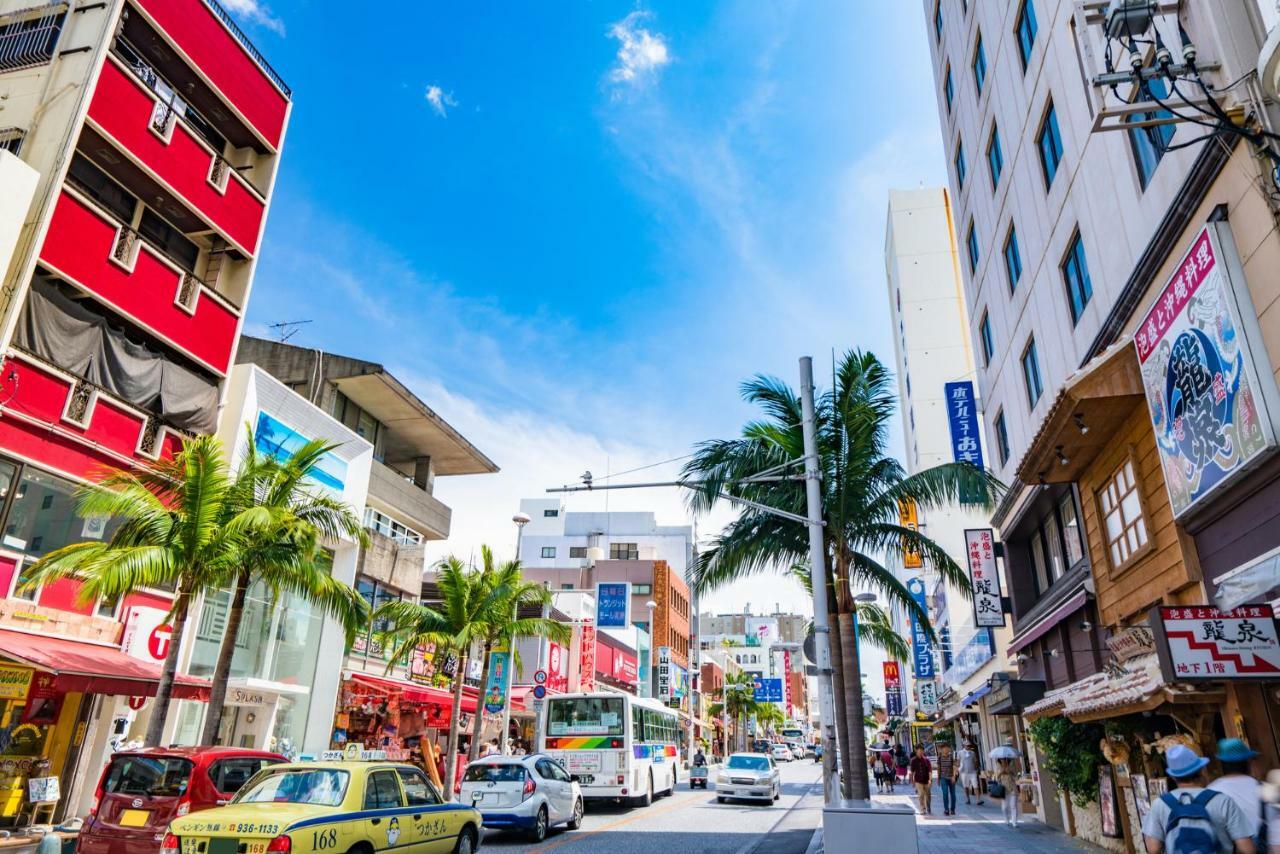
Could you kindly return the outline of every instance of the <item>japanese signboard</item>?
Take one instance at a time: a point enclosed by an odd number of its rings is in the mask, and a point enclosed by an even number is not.
[[[1226,223],[1211,223],[1197,236],[1134,334],[1148,407],[1174,516],[1181,516],[1213,490],[1237,476],[1276,444],[1273,419],[1275,384],[1268,365],[1259,371],[1253,360],[1266,361],[1256,317]]]
[[[754,696],[755,702],[765,702],[780,703],[784,702],[783,679],[777,678],[762,678],[758,677],[754,680],[755,684]]]
[[[547,676],[546,685],[549,691],[555,693],[564,693],[568,691],[568,657],[567,652],[560,644],[548,642]]]
[[[898,688],[886,689],[886,714],[891,717],[903,717],[903,699],[902,690],[899,686]]]
[[[897,661],[885,661],[883,664],[883,677],[886,690],[901,688],[901,679],[900,666]]]
[[[9,665],[1,665],[0,670],[0,699],[7,700],[24,700],[27,696],[32,682],[33,670],[29,668]]]
[[[631,586],[629,582],[600,582],[596,584],[597,606],[597,627],[602,628],[626,628],[630,626],[631,610]]]
[[[965,539],[976,626],[983,628],[1001,627],[1006,623],[1003,611],[1000,584],[996,562],[993,529],[965,529]]]
[[[670,700],[672,696],[672,681],[670,647],[664,646],[658,648],[658,667],[657,671],[658,693],[659,699],[666,701]]]
[[[899,501],[899,523],[901,527],[915,531],[919,530],[918,514],[916,504],[912,501]],[[923,566],[922,557],[904,537],[902,542],[903,554],[903,567],[909,569],[917,569]]]
[[[785,710],[787,715],[791,716],[793,708],[793,697],[791,683],[791,659],[789,651],[783,650],[783,673]]]
[[[947,382],[945,389],[951,440],[954,460],[958,462],[968,462],[981,469],[985,466],[980,440],[981,430],[974,386],[971,381]]]
[[[490,653],[488,677],[484,694],[484,709],[491,714],[497,714],[502,712],[505,707],[510,674],[509,659],[509,654],[503,650]]]
[[[913,611],[911,618],[913,661],[913,671],[916,678],[921,680],[932,679],[935,673],[932,644],[923,624],[919,620],[917,614]],[[922,611],[927,611],[924,581],[920,577],[914,577],[908,581],[908,590]]]
[[[1280,675],[1280,642],[1271,606],[1259,604],[1224,611],[1208,606],[1158,607],[1152,610],[1150,619],[1163,675],[1170,681],[1273,679]]]
[[[588,618],[583,621],[581,628],[579,662],[579,690],[584,692],[595,691],[595,673],[596,641],[595,628],[591,620]]]
[[[932,680],[922,681],[918,683],[919,707],[919,711],[929,715],[935,714],[938,710],[937,693],[937,687],[936,682]]]
[[[1154,636],[1150,627],[1146,625],[1129,626],[1114,633],[1107,640],[1107,646],[1117,663],[1122,663],[1143,654],[1148,654],[1156,651]]]

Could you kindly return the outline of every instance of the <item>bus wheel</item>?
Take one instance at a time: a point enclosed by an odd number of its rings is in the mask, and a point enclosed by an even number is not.
[[[653,801],[653,785],[652,772],[648,777],[648,781],[646,793],[635,800],[636,805],[642,807],[650,807]]]

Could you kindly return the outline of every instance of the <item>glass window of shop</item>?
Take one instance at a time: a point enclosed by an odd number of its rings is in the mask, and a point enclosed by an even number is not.
[[[0,742],[0,827],[13,827],[29,823],[32,818],[28,801],[29,780],[60,776],[64,769],[54,766],[59,741],[66,743],[65,733],[59,740],[57,725],[67,695],[32,696],[36,691],[32,669],[4,662],[0,667],[0,731],[8,736]],[[67,781],[61,780],[64,791]]]
[[[380,632],[384,632],[392,628],[392,622],[384,620],[373,620],[367,633],[357,636],[350,653],[367,658],[384,659],[384,651],[376,636]],[[371,610],[375,610],[382,605],[403,598],[401,593],[366,576],[358,576],[356,582],[356,590],[370,605]]]

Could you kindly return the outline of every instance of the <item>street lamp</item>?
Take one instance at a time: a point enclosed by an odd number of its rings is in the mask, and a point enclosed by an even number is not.
[[[656,601],[649,599],[645,604],[648,614],[648,629],[650,641],[650,666],[648,692],[650,698],[656,698],[656,669],[655,665],[657,648],[657,641],[654,629],[654,615],[658,605]]]
[[[517,527],[516,558],[518,561],[520,558],[520,551],[523,528],[531,521],[531,517],[522,512],[518,512],[512,516],[512,521]]]
[[[504,701],[499,734],[499,747],[501,754],[506,755],[509,736],[511,703],[512,701],[511,692],[514,680],[512,670],[514,665],[515,653],[514,648],[509,648],[508,653],[508,659],[506,663],[506,683],[504,691]],[[531,517],[523,512],[518,512],[512,516],[513,523],[517,526],[516,561],[520,561],[520,551],[523,528],[531,521]],[[512,618],[513,622],[518,618],[517,607],[513,605],[513,611]],[[540,640],[539,655],[539,665],[541,668],[541,644]],[[511,638],[511,642],[508,646],[513,647],[515,638]],[[477,714],[482,713],[478,705]],[[481,686],[481,691],[485,691],[485,686]]]

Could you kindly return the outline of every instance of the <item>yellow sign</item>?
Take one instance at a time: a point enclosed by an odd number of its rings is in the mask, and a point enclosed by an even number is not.
[[[900,526],[918,532],[918,519],[917,508],[913,501],[900,501],[899,506],[899,516]],[[922,567],[923,563],[920,553],[913,548],[904,537],[902,541],[903,557],[903,566],[907,569],[917,569]]]
[[[0,665],[0,699],[7,700],[18,700],[27,698],[33,675],[33,670],[29,668],[10,665]]]

